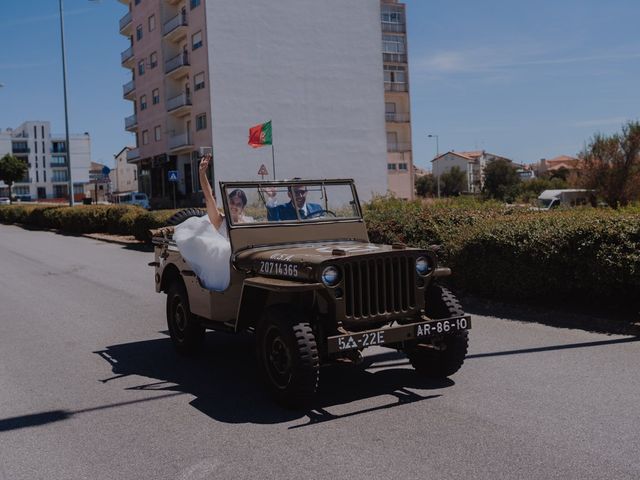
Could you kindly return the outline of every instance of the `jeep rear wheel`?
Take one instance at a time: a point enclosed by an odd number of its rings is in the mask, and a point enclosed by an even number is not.
[[[171,340],[174,346],[179,353],[185,355],[195,354],[202,346],[205,334],[205,328],[200,325],[193,317],[191,313],[186,289],[183,283],[179,281],[174,281],[167,290],[167,301],[166,308],[167,324]]]
[[[316,393],[319,379],[319,358],[316,340],[310,325],[305,319],[303,314],[298,310],[284,306],[276,306],[266,310],[257,329],[257,353],[260,371],[269,389],[279,403],[291,408],[301,407],[310,403]]]
[[[433,344],[426,344],[420,343],[412,345],[405,350],[412,365],[418,373],[434,378],[445,378],[457,372],[463,364],[468,348],[468,333],[464,331],[444,336]],[[426,293],[426,315],[433,319],[439,319],[464,315],[464,311],[454,294],[447,289],[438,285],[431,285]]]

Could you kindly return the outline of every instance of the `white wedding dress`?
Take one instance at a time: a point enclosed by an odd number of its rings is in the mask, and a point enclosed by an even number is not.
[[[175,227],[173,237],[183,257],[187,262],[207,289],[217,291],[225,291],[229,285],[230,279],[230,263],[231,249],[228,237],[228,227],[225,219],[217,230],[212,225],[207,215],[200,217],[191,217]]]

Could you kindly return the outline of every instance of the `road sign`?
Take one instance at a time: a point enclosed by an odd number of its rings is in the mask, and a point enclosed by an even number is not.
[[[265,165],[263,164],[262,164],[258,172],[258,176],[259,175],[263,176],[268,175],[268,171]]]
[[[108,176],[110,174],[111,170],[108,166],[104,166],[102,169],[102,173],[104,176]]]
[[[179,171],[175,170],[171,170],[173,171],[168,171],[168,181],[171,182],[178,182],[179,178]]]

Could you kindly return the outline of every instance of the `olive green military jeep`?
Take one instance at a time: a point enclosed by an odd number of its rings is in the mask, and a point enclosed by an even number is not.
[[[438,378],[450,376],[462,366],[467,351],[470,320],[452,293],[438,284],[436,279],[450,274],[450,270],[439,266],[435,249],[410,248],[402,244],[384,245],[370,243],[353,180],[296,180],[272,182],[220,182],[221,198],[228,224],[231,249],[229,287],[221,292],[207,290],[171,239],[172,226],[154,232],[156,291],[167,293],[166,308],[168,327],[173,344],[180,353],[194,353],[203,343],[205,329],[234,333],[246,331],[255,332],[259,368],[268,387],[279,402],[289,406],[300,406],[310,402],[318,388],[321,366],[333,363],[358,363],[365,348],[378,345],[405,352],[416,371],[426,376]],[[232,221],[227,200],[230,192],[241,189],[247,200],[242,223]],[[194,215],[205,215],[203,210],[189,209],[178,213],[170,223],[176,223]]]

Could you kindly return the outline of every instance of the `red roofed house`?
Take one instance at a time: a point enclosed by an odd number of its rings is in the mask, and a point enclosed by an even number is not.
[[[561,155],[552,159],[541,159],[538,166],[538,174],[543,174],[547,172],[551,172],[552,173],[560,170],[565,169],[569,171],[574,171],[579,170],[581,165],[581,161],[577,158],[565,155]]]

